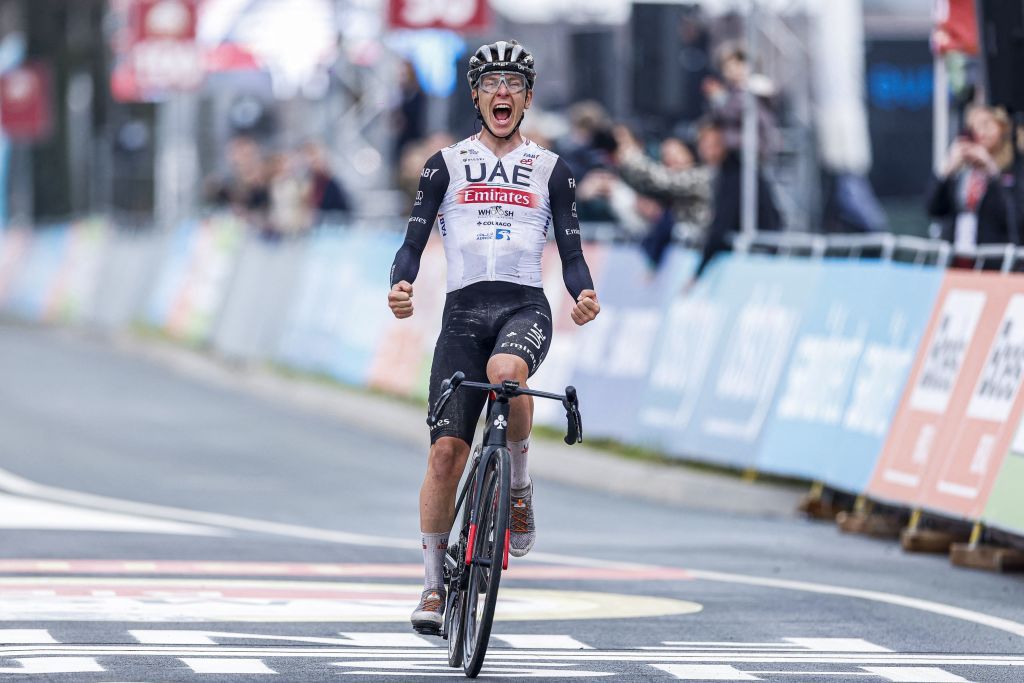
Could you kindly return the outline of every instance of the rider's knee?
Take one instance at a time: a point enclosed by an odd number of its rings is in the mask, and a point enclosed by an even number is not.
[[[430,452],[428,466],[433,475],[443,479],[460,478],[465,465],[465,458],[468,453],[468,446],[458,438],[442,437],[432,447]]]
[[[512,380],[525,382],[528,370],[525,361],[513,356],[506,358],[500,358],[496,357],[492,358],[487,367],[487,373],[489,382],[499,384],[507,380]]]

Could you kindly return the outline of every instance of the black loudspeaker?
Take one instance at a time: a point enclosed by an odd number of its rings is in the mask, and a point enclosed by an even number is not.
[[[701,81],[710,73],[709,38],[699,6],[693,5],[651,3],[637,3],[632,6],[631,28],[632,60],[632,98],[634,111],[639,114],[679,120],[695,120],[701,115],[702,100]]]
[[[1024,0],[978,0],[977,6],[980,48],[984,66],[988,104],[1004,107],[1011,112],[1024,112],[1024,42]]]
[[[608,29],[571,34],[572,60],[572,101],[593,100],[600,102],[608,110],[614,110],[615,95],[612,89],[618,80],[618,76],[615,71],[615,46],[614,33]]]

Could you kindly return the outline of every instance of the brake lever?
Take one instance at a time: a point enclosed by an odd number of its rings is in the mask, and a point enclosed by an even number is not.
[[[567,425],[567,434],[563,441],[568,445],[573,445],[577,443],[581,443],[583,439],[582,426],[582,419],[578,407],[578,399],[576,391],[574,387],[568,385],[565,392],[565,398],[562,402],[563,406],[566,411]]]
[[[465,378],[464,372],[458,371],[451,378],[447,378],[441,382],[442,393],[432,410],[427,417],[427,423],[428,427],[433,428],[437,423],[447,403],[454,391],[457,389]]]

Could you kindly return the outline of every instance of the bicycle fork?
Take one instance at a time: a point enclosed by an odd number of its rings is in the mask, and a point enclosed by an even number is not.
[[[476,491],[482,491],[484,478],[491,460],[499,447],[507,450],[507,434],[508,416],[510,407],[507,399],[497,398],[492,391],[488,419],[484,433],[480,467],[477,468]],[[464,564],[469,565],[474,562],[473,554],[478,528],[477,509],[475,505],[470,512],[470,524]],[[509,519],[506,519],[502,556],[502,569],[507,570],[510,552],[511,506],[509,510]],[[500,475],[501,462],[498,466]]]
[[[464,561],[467,566],[475,562],[485,562],[478,558],[474,560],[474,549],[476,545],[478,528],[477,509],[474,508],[471,512],[470,523]],[[510,525],[511,521],[510,516],[506,520],[504,537],[502,540],[502,569],[507,570],[509,561],[510,551]],[[479,480],[477,484],[483,484]],[[487,564],[491,563],[488,559]]]

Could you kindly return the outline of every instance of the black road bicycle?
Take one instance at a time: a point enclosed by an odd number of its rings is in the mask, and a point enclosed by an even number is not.
[[[521,388],[518,382],[510,381],[495,385],[466,381],[461,371],[442,382],[442,393],[426,421],[432,427],[438,422],[451,395],[461,387],[490,392],[483,441],[474,452],[468,475],[458,497],[455,518],[462,511],[457,544],[450,545],[445,558],[444,577],[447,587],[447,599],[442,630],[429,633],[447,638],[449,666],[463,668],[467,677],[475,678],[480,672],[488,645],[502,571],[507,568],[509,560],[511,476],[506,434],[511,399],[523,395],[559,400],[565,409],[568,424],[565,442],[570,445],[582,442],[582,427],[575,388],[568,386],[562,395]]]

